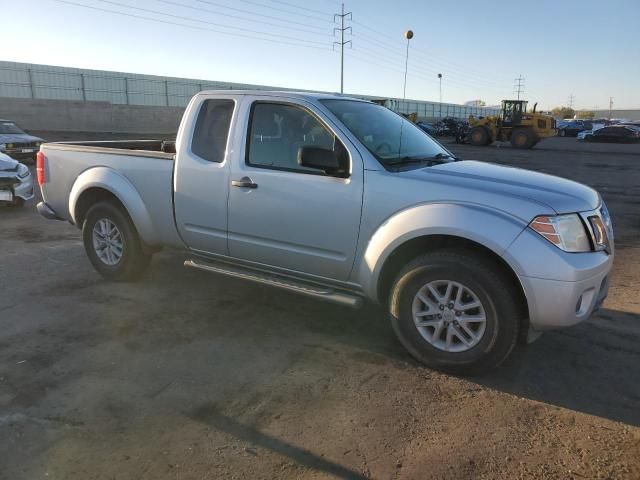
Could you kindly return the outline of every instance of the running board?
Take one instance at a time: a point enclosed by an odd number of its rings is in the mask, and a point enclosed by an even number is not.
[[[335,290],[331,288],[313,284],[286,277],[251,269],[245,269],[225,263],[195,260],[186,260],[183,266],[243,279],[291,291],[295,293],[301,294],[352,308],[360,308],[363,303],[363,299],[357,295]]]

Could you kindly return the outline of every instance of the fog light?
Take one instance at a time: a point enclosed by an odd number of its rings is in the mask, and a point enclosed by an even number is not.
[[[583,299],[583,295],[581,295],[578,299],[577,303],[576,304],[575,313],[577,314],[580,312]]]

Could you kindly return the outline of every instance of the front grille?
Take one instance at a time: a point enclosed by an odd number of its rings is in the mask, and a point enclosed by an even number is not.
[[[24,148],[34,148],[38,147],[37,142],[22,142],[18,143],[14,142],[7,142],[7,143],[12,145],[12,149],[8,149],[11,150],[18,150]]]

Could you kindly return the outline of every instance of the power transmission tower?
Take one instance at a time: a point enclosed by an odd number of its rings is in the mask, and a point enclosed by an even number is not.
[[[352,18],[352,13],[350,12],[345,13],[344,3],[341,4],[341,14],[334,14],[334,22],[336,21],[336,17],[340,19],[340,28],[334,28],[334,36],[336,31],[340,32],[340,42],[334,42],[333,45],[339,45],[341,54],[340,81],[340,93],[343,93],[344,85],[344,46],[347,44],[352,44],[351,40],[345,41],[344,36],[346,30],[352,31],[352,27],[345,27],[345,20],[348,16],[350,21]]]
[[[609,120],[611,120],[612,116],[613,98],[614,97],[610,97],[609,102]]]
[[[520,96],[524,93],[524,84],[525,78],[520,74],[519,78],[514,79],[514,91],[517,95],[517,99],[520,100]]]
[[[575,98],[573,94],[570,94],[569,98],[568,96],[568,107],[572,109],[573,109],[574,101]]]

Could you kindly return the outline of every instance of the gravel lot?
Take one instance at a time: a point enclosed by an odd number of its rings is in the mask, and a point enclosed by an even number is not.
[[[115,284],[102,281],[86,259],[76,227],[39,218],[32,204],[22,209],[0,207],[0,479],[70,479],[367,478],[390,479],[640,478],[640,216],[640,147],[581,145],[573,139],[553,138],[526,152],[500,147],[451,146],[460,156],[519,166],[571,178],[598,188],[609,205],[616,230],[617,255],[610,296],[601,312],[591,320],[568,330],[544,334],[537,342],[516,352],[507,364],[483,378],[462,379],[433,372],[413,362],[396,341],[384,313],[372,306],[356,312],[260,286],[182,268],[183,255],[168,251],[156,256],[148,274],[137,284]]]

